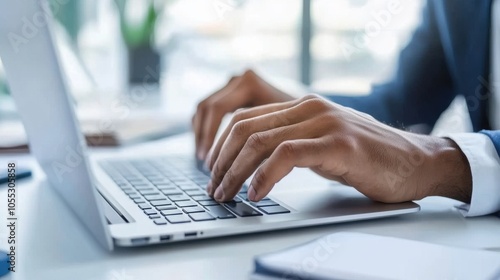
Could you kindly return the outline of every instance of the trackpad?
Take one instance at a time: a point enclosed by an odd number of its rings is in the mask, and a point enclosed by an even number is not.
[[[282,202],[294,209],[300,212],[319,213],[335,216],[358,214],[370,212],[389,211],[404,208],[401,204],[387,204],[373,201],[360,193],[351,187],[339,185],[332,185],[319,188],[310,188],[305,187],[301,190],[294,189],[293,191],[277,193],[275,197]]]

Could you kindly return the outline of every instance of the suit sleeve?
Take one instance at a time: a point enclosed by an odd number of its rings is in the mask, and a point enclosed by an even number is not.
[[[488,136],[491,140],[499,156],[500,156],[500,130],[494,131],[483,130],[479,132],[482,133]]]
[[[352,97],[337,95],[330,95],[326,97],[339,104],[370,114],[378,120],[397,127],[403,127],[416,124],[424,124],[432,128],[442,112],[447,108],[455,96],[452,80],[447,66],[445,54],[438,30],[437,19],[444,16],[443,11],[434,7],[436,1],[429,1],[423,11],[423,18],[421,24],[414,33],[409,43],[400,53],[396,73],[392,80],[387,83],[373,87],[370,95],[358,97]]]

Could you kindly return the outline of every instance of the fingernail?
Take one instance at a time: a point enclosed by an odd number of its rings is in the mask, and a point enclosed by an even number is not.
[[[218,186],[220,187],[216,190],[214,198],[218,201],[221,201],[223,197],[223,191],[221,186]]]
[[[251,184],[248,190],[247,195],[248,199],[252,201],[256,201],[256,193],[254,188]]]

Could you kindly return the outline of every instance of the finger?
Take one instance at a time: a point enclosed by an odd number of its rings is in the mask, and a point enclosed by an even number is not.
[[[225,130],[222,134],[215,146],[210,152],[209,158],[206,160],[205,164],[212,172],[212,177],[211,181],[207,185],[206,191],[210,196],[214,196],[215,189],[221,181],[223,176],[229,167],[227,167],[222,170],[217,170],[213,171],[216,162],[219,156],[220,152],[223,147],[224,143],[227,142],[226,139],[233,129],[234,125],[238,120],[242,120],[270,112],[273,112],[282,108],[286,108],[289,104],[279,103],[274,104],[270,104],[248,109],[243,110],[239,112],[232,118],[231,123],[227,126]],[[231,153],[231,156],[236,157],[235,153]]]
[[[223,146],[234,127],[238,122],[267,114],[276,112],[296,106],[302,102],[309,99],[313,98],[313,96],[307,96],[302,98],[286,102],[269,104],[248,109],[243,110],[239,112],[234,116],[229,124],[221,135],[218,141],[212,151],[210,156],[207,160],[207,165],[211,171],[212,170]],[[264,126],[264,128],[271,128],[276,127],[276,125],[280,123],[283,124],[283,121],[279,122],[278,123],[277,119],[268,120],[258,119],[264,122],[268,121],[269,126]]]
[[[212,169],[225,141],[233,128],[237,122],[259,116],[278,111],[289,107],[291,105],[287,102],[285,103],[277,103],[260,106],[239,111],[234,115],[229,124],[225,129],[219,138],[219,139],[212,150],[208,159],[207,157],[207,166]]]
[[[218,96],[224,93],[224,92],[232,90],[235,86],[235,84],[239,82],[240,78],[236,76],[231,78],[225,86],[214,93],[204,100],[198,104],[196,113],[193,117],[193,127],[195,135],[195,140],[196,154],[199,160],[203,154],[200,151],[200,145],[202,137],[203,131],[203,123],[205,119],[205,115],[208,108]]]
[[[192,121],[193,125],[193,130],[195,135],[195,139],[196,155],[198,159],[201,159],[199,152],[198,153],[201,134],[201,129],[202,125],[201,123],[204,118],[204,106],[200,103],[194,116]]]
[[[251,182],[248,192],[248,198],[252,201],[258,201],[265,197],[271,190],[275,184],[292,171],[294,167],[310,167],[321,166],[327,154],[327,145],[326,138],[305,139],[286,141],[280,144],[268,159],[262,165],[256,172],[254,177]]]
[[[283,127],[299,123],[310,118],[313,114],[310,113],[311,107],[304,107],[295,106],[290,108],[283,110],[263,115],[237,122],[232,128],[226,140],[221,139],[218,143],[224,142],[219,150],[212,152],[211,158],[215,160],[212,170],[211,188],[207,187],[207,191],[209,195],[214,195],[215,191],[219,186],[231,166],[236,158],[240,153],[243,147],[248,144],[251,147],[259,147],[253,152],[258,153],[260,149],[264,149],[263,144],[271,144],[280,138],[276,136],[278,138],[273,140],[272,135],[263,139],[259,138],[259,132],[267,131],[279,127]],[[302,129],[300,132],[291,134],[299,137],[307,135],[308,129]],[[310,127],[318,127],[311,123]],[[261,135],[268,135],[263,133]],[[221,150],[225,152],[220,153]]]
[[[245,180],[253,174],[253,173],[264,160],[269,157],[272,153],[282,142],[295,139],[301,139],[315,137],[321,132],[321,128],[310,124],[311,119],[307,122],[281,127],[253,134],[247,141],[228,170],[223,175],[222,181],[216,189],[214,196],[216,200],[221,201],[231,200],[240,189]],[[218,177],[214,176],[213,187],[216,184]]]
[[[248,96],[249,89],[246,84],[238,81],[239,82],[234,82],[232,87],[229,87],[213,98],[203,121],[203,127],[201,128],[201,133],[199,141],[199,152],[201,156],[201,159],[205,159],[207,154],[213,143],[222,119],[224,115],[237,109],[244,107],[248,102],[247,94]]]

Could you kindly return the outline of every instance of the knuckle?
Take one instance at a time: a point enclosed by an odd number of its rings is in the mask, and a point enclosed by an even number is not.
[[[229,79],[228,84],[230,84],[240,78],[240,76],[236,75],[234,75]]]
[[[240,108],[235,111],[235,112],[232,119],[234,123],[235,123],[242,120],[246,119],[246,114],[247,116],[248,109],[242,108]]]
[[[264,146],[266,142],[266,135],[262,133],[255,133],[251,135],[247,141],[247,147],[253,150],[258,150]]]
[[[342,151],[348,154],[350,154],[350,152],[356,150],[357,144],[357,143],[354,138],[347,135],[344,136],[336,137],[336,139],[334,141],[338,151]]]
[[[224,105],[224,102],[222,101],[214,101],[209,105],[207,109],[211,112],[213,113],[221,111]]]
[[[339,131],[337,129],[339,128],[341,121],[341,120],[338,115],[334,112],[326,114],[322,114],[317,117],[317,121],[318,125],[323,124],[325,125],[327,129],[335,129],[335,131]]]
[[[249,122],[247,121],[237,121],[234,125],[231,130],[231,133],[232,137],[240,137],[246,135],[247,132],[249,128]]]
[[[206,107],[207,102],[206,101],[206,100],[202,101],[197,104],[197,112],[203,111]]]
[[[310,93],[306,95],[301,98],[302,101],[305,101],[318,98],[322,98],[319,95],[311,93]]]
[[[243,74],[242,77],[245,78],[250,78],[255,76],[256,75],[254,71],[251,69],[246,69]]]
[[[277,151],[279,155],[280,156],[286,158],[293,158],[296,154],[297,150],[295,146],[292,142],[288,141],[285,141],[278,146]]]
[[[307,99],[302,102],[301,101],[301,105],[312,109],[315,110],[320,110],[322,111],[330,108],[330,106],[326,100],[318,96],[314,96],[314,97]]]

